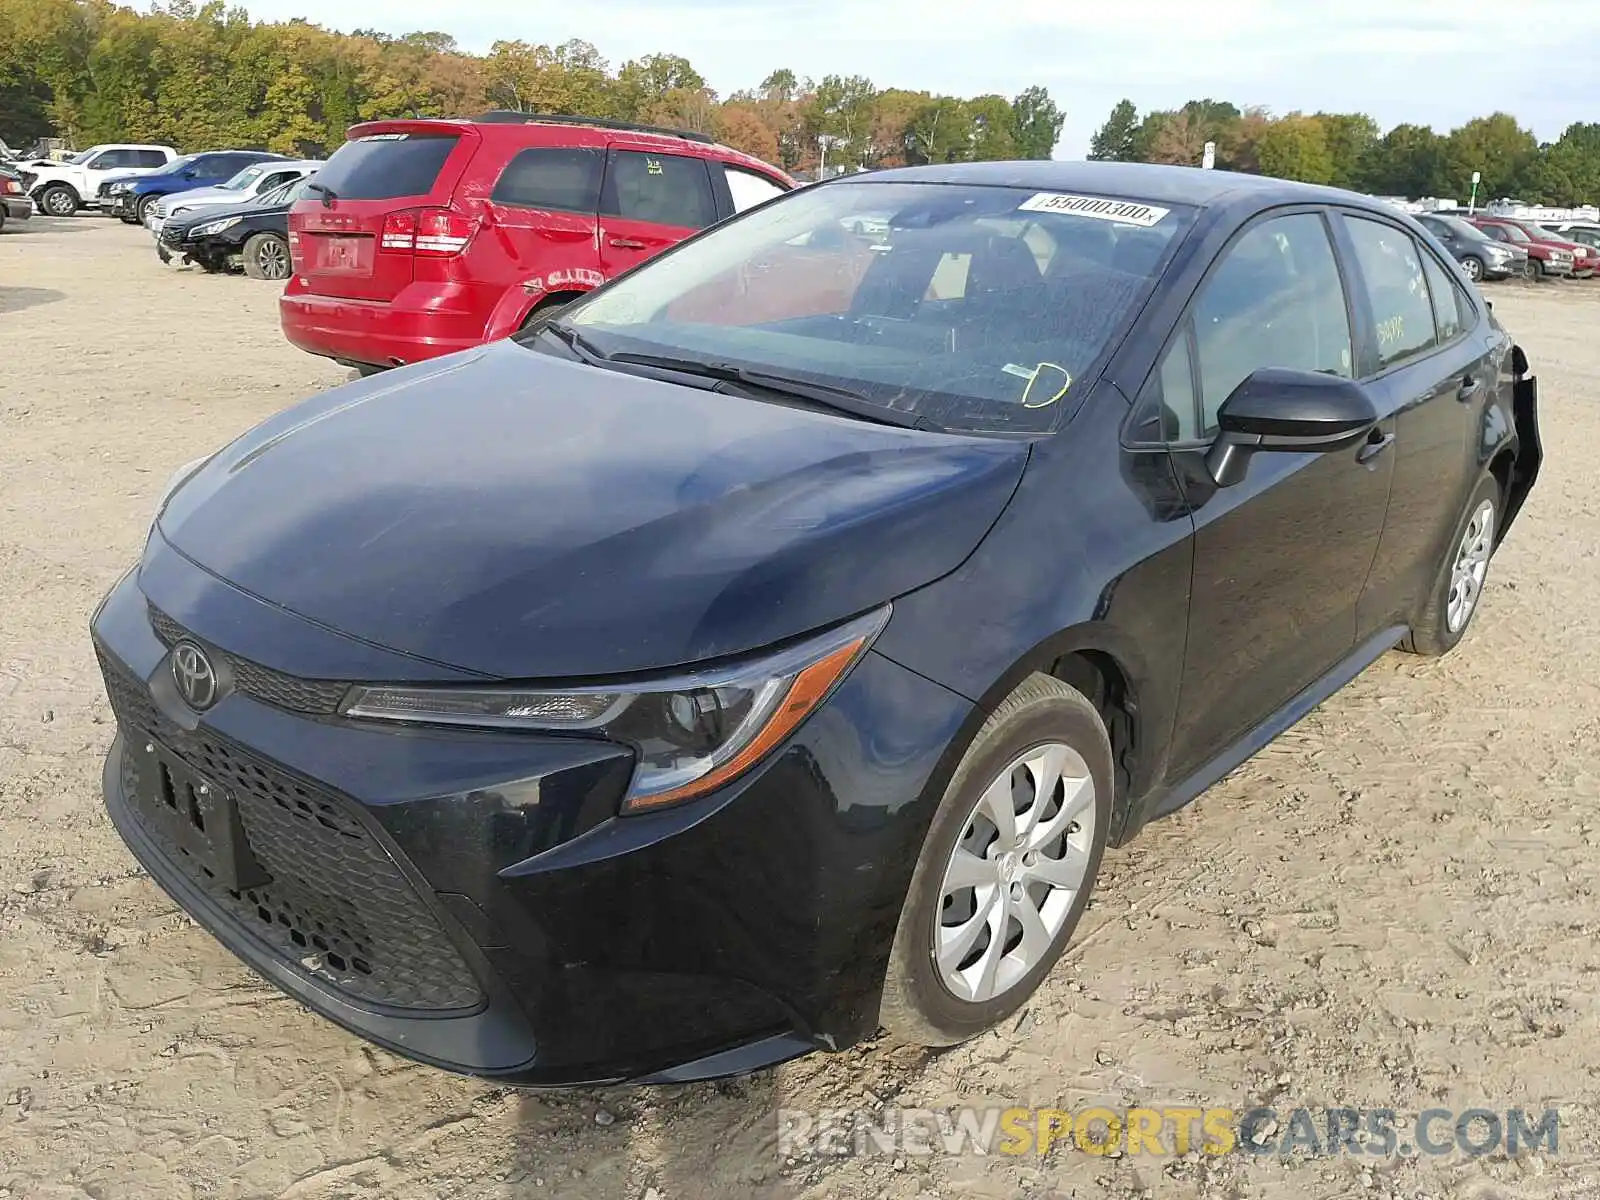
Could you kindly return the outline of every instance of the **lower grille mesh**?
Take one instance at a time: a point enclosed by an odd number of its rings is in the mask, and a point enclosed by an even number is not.
[[[455,1010],[477,1007],[484,999],[474,977],[430,910],[373,833],[350,812],[349,801],[296,777],[203,729],[183,731],[161,715],[140,683],[101,652],[100,659],[108,693],[125,741],[154,739],[233,796],[253,855],[272,879],[268,885],[235,893],[208,877],[201,864],[147,823],[140,823],[168,857],[224,911],[273,946],[295,970],[333,984],[357,1001],[415,1010]],[[122,765],[124,789],[138,785],[134,756],[125,755]]]

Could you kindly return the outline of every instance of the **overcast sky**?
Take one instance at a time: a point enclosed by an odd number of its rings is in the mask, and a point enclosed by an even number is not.
[[[440,28],[477,53],[501,38],[554,44],[575,37],[593,42],[614,67],[630,58],[660,50],[685,55],[721,95],[755,85],[773,68],[788,66],[799,75],[864,74],[879,85],[962,95],[1014,93],[1031,84],[1044,84],[1068,117],[1056,157],[1081,158],[1091,135],[1118,99],[1128,96],[1140,110],[1175,107],[1190,98],[1210,97],[1286,110],[1366,111],[1385,129],[1403,121],[1431,124],[1442,132],[1476,115],[1503,108],[1550,141],[1572,120],[1600,120],[1600,6],[1584,0],[1341,0],[1322,9],[1311,0],[1178,0],[1077,4],[1053,0],[875,0],[658,0],[593,0],[548,6],[496,0],[442,6],[432,0],[345,0],[337,9],[305,0],[244,0],[253,16],[268,20],[299,16],[337,28],[373,27],[396,33]]]

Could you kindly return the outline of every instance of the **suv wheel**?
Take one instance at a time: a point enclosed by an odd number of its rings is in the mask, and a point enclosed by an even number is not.
[[[80,206],[79,198],[72,188],[63,184],[51,184],[42,189],[37,198],[40,209],[49,215],[59,217],[68,217],[74,215]]]
[[[912,878],[894,940],[880,1008],[880,1022],[901,1040],[928,1046],[952,1045],[989,1029],[1019,1008],[1048,974],[1085,910],[1107,838],[1113,794],[1112,753],[1102,718],[1084,696],[1052,676],[1035,673],[994,708],[963,756],[936,811]]]
[[[1478,257],[1469,255],[1462,260],[1462,266],[1465,273],[1470,280],[1477,282],[1483,280],[1484,270],[1484,264]]]

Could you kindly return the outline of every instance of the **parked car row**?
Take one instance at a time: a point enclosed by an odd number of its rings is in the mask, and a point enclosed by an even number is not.
[[[1466,210],[1447,210],[1417,217],[1451,252],[1473,280],[1513,278],[1591,278],[1600,268],[1600,226],[1576,222],[1553,222],[1548,224]]]

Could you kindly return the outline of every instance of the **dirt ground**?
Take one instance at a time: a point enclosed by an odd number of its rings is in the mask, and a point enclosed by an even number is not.
[[[94,604],[137,556],[157,493],[171,470],[347,373],[288,347],[278,332],[273,285],[160,268],[142,231],[82,216],[0,233],[0,876],[0,1198],[395,1197],[728,1198],[1144,1197],[1177,1200],[1470,1197],[1592,1198],[1600,1194],[1600,815],[1600,558],[1600,386],[1594,371],[1600,285],[1491,286],[1490,297],[1527,348],[1542,383],[1544,478],[1495,564],[1479,619],[1459,652],[1434,664],[1392,654],[1195,805],[1110,856],[1098,896],[1072,949],[1019,1021],[938,1056],[879,1044],[719,1085],[533,1095],[453,1077],[374,1050],[269,989],[181,914],[134,864],[102,812],[97,782],[113,727],[85,630]],[[879,1155],[786,1161],[776,1153],[777,1109],[1021,1104],[1076,1108],[1089,1104],[1314,1107],[1561,1110],[1558,1151],[1476,1157],[1091,1156],[1064,1142],[1044,1157]]]

